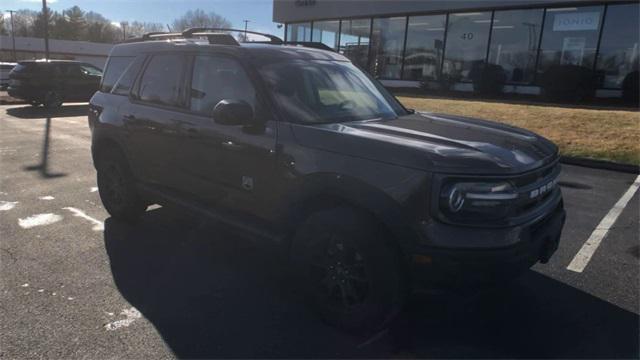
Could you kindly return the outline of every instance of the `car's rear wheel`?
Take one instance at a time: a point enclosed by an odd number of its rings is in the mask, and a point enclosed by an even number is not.
[[[121,220],[129,222],[134,222],[145,212],[147,205],[141,198],[136,188],[135,180],[129,168],[125,157],[119,151],[113,151],[99,157],[97,165],[97,178],[99,193],[101,199],[108,213],[115,218]]]
[[[36,100],[33,100],[29,101],[29,104],[35,107],[39,107],[37,106],[41,105],[41,102],[40,102]]]
[[[50,108],[58,108],[62,106],[63,102],[63,96],[58,92],[52,90],[46,92],[43,103],[45,107]]]
[[[294,269],[303,290],[322,317],[330,324],[350,331],[362,333],[375,331],[387,325],[395,316],[402,307],[405,296],[405,282],[398,252],[388,239],[383,228],[368,214],[346,206],[318,211],[310,215],[298,228],[292,239],[291,258]]]

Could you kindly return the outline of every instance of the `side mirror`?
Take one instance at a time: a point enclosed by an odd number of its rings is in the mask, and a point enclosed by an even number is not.
[[[217,123],[223,125],[249,125],[253,123],[253,118],[254,116],[252,107],[246,101],[240,100],[223,99],[214,107],[213,114],[213,120]]]

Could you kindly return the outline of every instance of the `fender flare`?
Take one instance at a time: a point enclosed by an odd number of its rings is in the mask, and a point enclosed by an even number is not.
[[[403,211],[401,206],[387,194],[364,182],[354,178],[342,175],[326,173],[322,174],[307,175],[297,188],[288,195],[283,205],[288,209],[283,212],[285,217],[284,221],[292,229],[314,211],[322,208],[346,205],[351,206],[369,213],[386,228],[404,256],[409,255],[415,246],[417,239],[417,235],[410,221],[411,217]]]

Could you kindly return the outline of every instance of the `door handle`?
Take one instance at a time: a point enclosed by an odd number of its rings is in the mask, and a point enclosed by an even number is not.
[[[241,150],[245,147],[243,145],[232,142],[234,141],[227,140],[229,141],[224,141],[221,143],[222,147],[227,149],[230,150],[239,151],[237,150]]]

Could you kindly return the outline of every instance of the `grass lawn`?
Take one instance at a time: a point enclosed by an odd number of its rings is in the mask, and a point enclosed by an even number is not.
[[[475,117],[501,122],[528,129],[540,134],[553,141],[559,146],[562,155],[591,158],[640,165],[640,112],[636,111],[569,108],[543,104],[526,105],[491,102],[430,98],[412,95],[397,94],[398,99],[408,108],[424,111]]]

